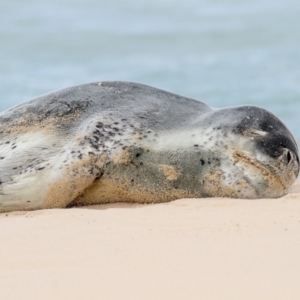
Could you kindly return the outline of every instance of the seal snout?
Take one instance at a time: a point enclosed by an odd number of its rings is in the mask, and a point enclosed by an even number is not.
[[[284,162],[288,165],[291,163],[294,156],[292,152],[288,149],[287,148],[283,148],[282,150],[283,152],[279,158],[280,160]]]
[[[293,151],[292,151],[287,148],[283,148],[281,149],[282,153],[278,158],[287,168],[291,169],[295,169],[295,176],[297,177],[299,173],[299,159],[297,154],[293,153]]]
[[[297,154],[296,154],[291,150],[287,148],[282,147],[278,152],[280,152],[279,157],[278,155],[277,160],[281,165],[283,167],[280,167],[284,169],[289,173],[287,174],[291,174],[290,172],[294,173],[295,177],[297,177],[299,173],[299,159]]]

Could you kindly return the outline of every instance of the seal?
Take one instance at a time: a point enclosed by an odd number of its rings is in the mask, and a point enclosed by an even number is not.
[[[27,210],[50,208],[60,208],[81,205],[120,202],[152,203],[169,201],[185,197],[206,197],[273,198],[285,195],[295,180],[299,172],[298,147],[292,134],[278,118],[264,109],[252,106],[242,106],[219,109],[214,109],[199,101],[184,97],[141,84],[126,82],[100,82],[81,85],[50,93],[10,109],[0,114],[0,211]]]

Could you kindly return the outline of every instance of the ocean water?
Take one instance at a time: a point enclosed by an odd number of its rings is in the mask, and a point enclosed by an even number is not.
[[[220,107],[250,104],[263,107],[273,112],[283,120],[300,142],[299,118],[300,104],[300,0],[187,0],[183,1],[159,0],[146,1],[142,0],[53,0],[49,1],[27,0],[11,0],[0,2],[0,111],[50,91],[74,85],[93,81],[116,80],[136,81],[200,100],[214,107]]]

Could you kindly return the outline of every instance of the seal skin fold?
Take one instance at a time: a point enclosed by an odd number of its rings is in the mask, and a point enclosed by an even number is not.
[[[169,201],[180,198],[203,197],[266,198],[275,198],[285,195],[298,176],[299,170],[298,148],[295,139],[283,123],[269,111],[253,106],[242,106],[219,109],[212,108],[201,102],[137,83],[123,82],[97,82],[73,87],[50,93],[0,113],[0,211],[25,210],[117,202],[151,203]]]

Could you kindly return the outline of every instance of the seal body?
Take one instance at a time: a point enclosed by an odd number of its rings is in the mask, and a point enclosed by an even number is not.
[[[244,106],[221,109],[214,109],[201,102],[140,84],[125,82],[101,82],[72,87],[45,95],[0,113],[0,211],[25,210],[126,201],[131,202],[148,203],[168,201],[184,197],[208,197],[271,198],[283,196],[296,179],[299,171],[299,162],[297,145],[292,135],[283,123],[271,113],[263,109],[251,106]]]

